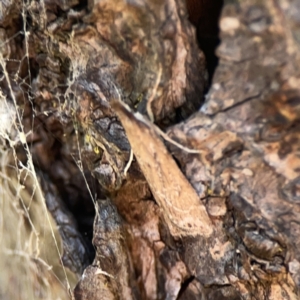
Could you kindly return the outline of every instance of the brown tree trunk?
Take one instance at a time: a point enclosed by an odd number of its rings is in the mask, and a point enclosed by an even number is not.
[[[66,287],[70,288],[72,297],[77,299],[298,299],[300,283],[299,133],[300,100],[300,5],[294,0],[239,1],[171,0],[26,1],[11,0],[0,3],[1,118],[5,120],[0,127],[2,154],[2,187],[11,197],[3,195],[2,206],[4,217],[16,206],[24,226],[24,242],[20,229],[10,238],[10,225],[2,226],[2,255],[5,282],[13,281],[11,290],[2,283],[0,293],[3,299],[25,299],[25,293],[36,299],[51,299],[57,294],[67,298]],[[18,264],[33,271],[23,278],[11,271]],[[27,250],[28,243],[40,244],[44,232],[46,246]],[[26,263],[6,260],[9,255],[27,257]],[[45,203],[52,217],[37,218]],[[24,287],[27,281],[32,281],[32,296]],[[47,248],[57,249],[55,258],[47,252]],[[26,197],[19,192],[24,185],[29,192]],[[53,272],[45,268],[46,264],[54,266]]]

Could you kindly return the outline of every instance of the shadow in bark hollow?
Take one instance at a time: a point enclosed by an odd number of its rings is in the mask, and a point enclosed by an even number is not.
[[[221,12],[224,2],[223,0],[215,0],[211,1],[207,0],[186,0],[188,13],[189,13],[189,19],[194,26],[195,24],[197,31],[197,39],[199,47],[204,53],[206,58],[207,68],[209,75],[209,84],[210,85],[216,68],[219,60],[215,53],[215,51],[220,42],[219,33],[219,20]],[[209,90],[209,85],[208,87],[207,90]]]
[[[178,294],[178,299],[181,299],[181,297],[187,289],[189,285],[195,278],[196,277],[192,276],[190,277],[186,280],[185,281],[182,285],[180,290]]]

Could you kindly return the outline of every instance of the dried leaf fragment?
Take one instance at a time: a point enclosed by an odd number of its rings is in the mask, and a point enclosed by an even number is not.
[[[201,235],[207,237],[211,235],[213,228],[207,213],[197,194],[190,184],[181,172],[173,159],[156,133],[153,124],[148,121],[140,114],[131,112],[126,105],[119,101],[113,101],[112,106],[117,114],[125,130],[133,151],[143,173],[147,180],[154,197],[163,212],[163,215],[173,236],[192,236]]]

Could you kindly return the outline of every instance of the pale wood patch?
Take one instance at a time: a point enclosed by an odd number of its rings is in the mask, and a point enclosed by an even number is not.
[[[161,140],[157,135],[153,124],[144,118],[141,114],[132,112],[126,105],[119,101],[113,100],[112,105],[122,124],[125,130],[134,154],[145,177],[156,201],[163,211],[163,215],[173,236],[194,236],[199,235],[208,237],[212,234],[213,228],[207,213],[197,194],[180,170]]]

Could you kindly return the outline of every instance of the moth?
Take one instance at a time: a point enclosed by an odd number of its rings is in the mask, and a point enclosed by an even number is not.
[[[139,113],[133,113],[127,105],[118,100],[113,100],[111,104],[122,124],[125,130],[133,152],[142,171],[150,187],[152,193],[157,203],[161,209],[165,220],[173,237],[191,236],[195,236],[199,235],[208,237],[212,234],[213,226],[204,206],[200,200],[196,192],[179,169],[176,163],[166,148],[163,142],[158,135],[154,124],[147,120],[144,116]]]

